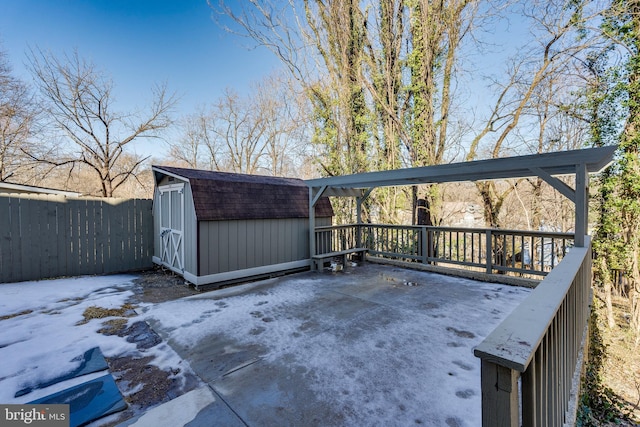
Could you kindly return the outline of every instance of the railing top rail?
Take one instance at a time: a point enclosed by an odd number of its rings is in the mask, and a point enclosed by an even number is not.
[[[538,231],[526,231],[520,230],[502,229],[490,228],[492,234],[497,234],[530,236],[550,238],[554,238],[575,239],[575,233],[560,232]]]
[[[585,239],[586,247],[574,247],[554,269],[545,277],[531,294],[481,343],[474,350],[475,356],[514,370],[521,372],[525,371],[573,282],[586,257],[591,256],[590,243],[588,235]]]
[[[355,223],[353,224],[345,224],[326,226],[319,226],[315,227],[315,231],[327,231],[339,229],[343,229],[355,227],[363,224],[360,224]]]
[[[315,231],[326,231],[334,229],[346,228],[358,226],[363,226],[383,228],[393,228],[414,229],[418,230],[424,228],[436,231],[450,231],[469,232],[482,233],[490,230],[494,234],[499,234],[520,235],[527,236],[531,235],[543,237],[572,239],[575,237],[574,233],[539,231],[530,231],[506,229],[494,228],[475,228],[465,227],[437,226],[415,225],[393,225],[389,224],[357,223],[347,224],[327,226],[316,227]]]

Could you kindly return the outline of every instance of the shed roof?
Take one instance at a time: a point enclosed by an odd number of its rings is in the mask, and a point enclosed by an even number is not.
[[[81,193],[42,187],[19,184],[14,184],[6,182],[0,182],[0,193],[27,193],[40,194],[61,195],[67,197],[80,197]]]
[[[193,196],[195,210],[197,219],[202,221],[221,220],[308,218],[309,212],[309,194],[307,185],[301,179],[221,172],[165,166],[152,166],[157,185],[163,176],[170,176],[189,182]],[[333,217],[333,211],[328,198],[323,196],[316,205],[316,217]]]

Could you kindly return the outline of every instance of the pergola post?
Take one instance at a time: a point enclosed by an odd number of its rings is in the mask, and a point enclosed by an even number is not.
[[[316,255],[316,239],[315,230],[316,226],[315,215],[315,207],[318,201],[328,186],[324,185],[326,186],[317,187],[309,186],[309,250],[310,250],[309,254],[311,261],[311,265],[310,267],[312,271],[316,269],[316,265],[312,258]],[[317,192],[315,191],[317,188]]]
[[[309,187],[309,245],[311,265],[311,269],[313,272],[316,268],[314,263],[312,258],[316,255],[315,250],[316,243],[315,242],[315,206],[313,202],[313,187]]]
[[[356,197],[356,220],[357,224],[356,233],[356,247],[361,248],[362,246],[361,228],[362,220],[362,207],[363,197]]]
[[[574,243],[576,247],[585,247],[585,237],[588,232],[588,174],[586,164],[576,164],[575,201],[575,234]]]
[[[362,204],[369,196],[373,190],[373,188],[369,188],[367,191],[363,191],[361,195],[356,197],[356,219],[357,223],[356,236],[356,246],[360,248],[363,247],[362,244]]]

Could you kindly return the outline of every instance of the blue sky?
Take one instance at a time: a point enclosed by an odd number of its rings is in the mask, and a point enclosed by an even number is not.
[[[38,48],[59,55],[77,50],[81,57],[88,59],[113,78],[117,111],[130,112],[149,104],[153,84],[166,82],[169,90],[181,97],[175,112],[176,117],[196,111],[199,107],[215,102],[229,86],[241,94],[247,94],[250,86],[280,67],[278,60],[265,48],[248,49],[252,42],[223,31],[212,19],[212,11],[205,0],[0,0],[0,47],[7,55],[16,76],[28,82],[32,79],[25,66],[28,47]],[[500,45],[520,39],[525,28],[510,27],[503,21],[483,35],[497,44],[487,52],[479,52],[472,49],[464,53],[465,67],[470,73],[456,83],[466,107],[485,104],[489,94],[480,77],[497,71],[504,64],[499,58],[505,54]],[[159,149],[156,141],[143,141],[134,144],[137,151],[159,157],[166,153],[166,145]]]
[[[118,109],[142,108],[149,99],[151,87],[156,83],[167,82],[170,91],[175,91],[181,99],[177,107],[177,114],[193,112],[198,106],[214,102],[228,86],[243,94],[250,85],[280,66],[270,52],[263,48],[247,49],[249,43],[223,31],[212,19],[212,11],[204,0],[0,0],[0,48],[7,54],[15,76],[27,81],[32,81],[24,64],[29,46],[48,50],[57,55],[77,49],[81,57],[89,59],[113,78]]]

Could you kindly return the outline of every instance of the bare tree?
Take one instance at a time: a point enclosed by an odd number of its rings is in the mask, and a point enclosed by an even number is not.
[[[565,73],[558,75],[552,75],[543,81],[534,89],[526,116],[511,133],[510,150],[523,153],[543,153],[566,150],[577,149],[584,145],[588,138],[589,124],[585,117],[584,103],[579,102],[582,80]],[[539,230],[570,231],[573,227],[575,210],[572,203],[555,191],[540,176],[517,181],[497,192],[498,196],[503,196],[499,221],[500,226],[515,228],[523,225],[512,215],[505,215],[504,206],[507,197],[516,197],[521,210],[526,220],[525,224],[528,229]],[[568,185],[573,186],[572,178],[562,178]]]
[[[478,157],[481,150],[487,153],[489,158],[497,158],[504,155],[505,147],[511,147],[513,153],[518,153],[518,130],[528,125],[527,121],[538,116],[540,106],[536,95],[544,85],[555,79],[566,78],[573,79],[575,71],[580,69],[581,56],[597,41],[597,37],[582,37],[580,31],[586,31],[588,24],[596,21],[599,11],[595,10],[588,10],[589,1],[556,0],[558,1],[537,1],[527,2],[522,12],[532,23],[532,31],[538,36],[534,43],[530,43],[528,49],[523,49],[516,58],[512,59],[505,82],[494,84],[498,94],[484,125],[476,134],[470,145],[466,160],[471,161]],[[500,227],[499,213],[503,203],[513,190],[513,185],[504,191],[499,190],[494,182],[478,182],[476,186],[483,200],[485,220],[488,226]],[[537,150],[524,149],[519,151],[537,152]],[[545,102],[553,102],[551,98],[547,98]]]
[[[157,137],[161,131],[171,125],[170,112],[176,101],[174,96],[169,94],[165,85],[153,87],[153,100],[147,113],[136,114],[113,111],[113,83],[92,63],[82,59],[75,50],[73,54],[57,57],[39,50],[31,50],[28,55],[30,68],[41,94],[44,108],[56,129],[60,131],[69,145],[64,157],[60,159],[43,158],[33,153],[29,153],[35,160],[58,166],[83,164],[91,169],[99,182],[99,193],[105,197],[112,197],[115,191],[128,180],[136,177],[142,163],[146,158],[128,153],[129,145],[138,139]],[[124,162],[124,154],[133,155]]]
[[[322,174],[333,175],[392,169],[404,166],[421,166],[442,163],[448,143],[457,59],[463,40],[474,27],[479,0],[451,0],[436,2],[426,0],[346,1],[296,0],[277,2],[270,0],[250,0],[241,4],[221,0],[210,3],[221,23],[225,17],[231,32],[242,35],[271,50],[284,63],[306,92],[312,110],[311,117],[314,128],[313,141],[318,154],[317,163]],[[386,219],[396,217],[408,199],[403,192],[378,190],[367,202],[379,205]]]
[[[205,108],[201,107],[197,112],[187,115],[180,120],[178,125],[180,133],[178,140],[169,143],[169,158],[171,162],[177,164],[182,167],[195,168],[208,168],[217,169],[211,165],[210,158],[207,151],[211,146],[208,126],[209,118]],[[217,156],[211,156],[214,160]]]
[[[308,36],[303,28],[305,19],[304,12],[304,7],[299,5],[301,0],[248,0],[241,2],[235,2],[227,0],[207,0],[208,5],[214,12],[213,17],[221,27],[230,33],[250,39],[254,43],[267,48],[285,65],[291,76],[298,80],[303,81],[309,78],[309,75],[315,73],[307,68],[309,61]]]
[[[310,132],[309,120],[306,114],[305,105],[306,101],[293,81],[282,74],[276,73],[265,78],[260,83],[255,85],[254,109],[261,111],[265,119],[265,131],[264,136],[266,146],[263,167],[271,176],[300,176],[298,169],[308,155],[305,151]]]
[[[259,168],[261,159],[266,149],[263,139],[266,124],[261,112],[253,110],[247,100],[241,99],[239,95],[230,89],[227,89],[222,97],[213,107],[211,113],[211,131],[215,137],[211,140],[215,147],[222,147],[221,153],[223,157],[222,161],[215,160],[215,164],[222,164],[224,169],[239,173],[256,174]],[[210,147],[212,155],[215,151]]]
[[[31,136],[33,135],[35,123],[37,119],[37,109],[29,89],[26,84],[14,77],[5,53],[0,50],[0,182],[10,181],[27,184],[37,165],[29,157],[25,155],[23,150],[32,148]]]
[[[281,74],[275,73],[252,85],[251,96],[241,96],[229,88],[210,108],[202,108],[197,112],[184,118],[181,123],[181,137],[170,145],[170,162],[190,167],[253,174],[284,175],[293,176],[298,175],[297,166],[303,163],[304,148],[309,126],[304,116],[304,111],[291,81]]]

